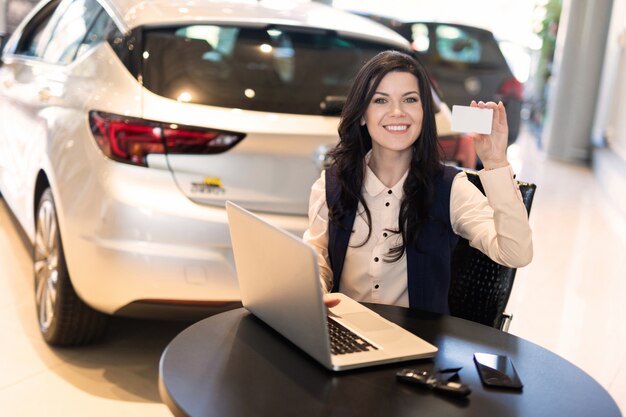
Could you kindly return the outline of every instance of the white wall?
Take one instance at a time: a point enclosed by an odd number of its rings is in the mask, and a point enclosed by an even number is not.
[[[610,24],[602,75],[595,117],[593,132],[593,140],[595,145],[604,145],[605,139],[626,162],[626,119],[626,81],[626,0],[614,0],[612,15],[612,20]]]
[[[0,0],[0,33],[5,33],[6,31],[6,12],[8,7],[7,2],[9,0]]]
[[[612,99],[609,103],[612,105],[610,110],[608,123],[606,127],[605,134],[609,147],[624,161],[626,170],[626,26],[622,30],[622,45],[619,51],[619,58],[617,61],[617,74],[615,88],[612,92],[614,95]]]
[[[597,146],[593,153],[593,170],[599,182],[605,190],[610,200],[614,202],[616,207],[626,216],[626,158],[626,0],[614,0],[614,5],[612,11],[612,19],[610,24],[605,58],[603,64],[602,82],[597,103],[593,133],[594,144]]]
[[[609,44],[612,48],[605,61],[605,68],[608,73],[606,81],[607,86],[606,91],[600,91],[605,95],[601,98],[606,108],[599,108],[598,126],[600,131],[604,126],[604,134],[611,149],[621,157],[626,165],[626,0],[618,0],[613,11],[613,18],[616,23],[613,34],[609,40]],[[611,74],[609,70],[615,70],[615,75]],[[614,79],[614,85],[610,84]]]

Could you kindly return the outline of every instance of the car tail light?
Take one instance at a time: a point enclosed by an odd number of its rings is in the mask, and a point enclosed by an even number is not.
[[[440,154],[441,159],[446,163],[450,163],[456,165],[466,168],[476,168],[476,155],[474,147],[474,134],[453,134],[455,135],[439,136],[438,139]]]
[[[510,77],[503,82],[500,86],[497,93],[504,97],[512,97],[516,100],[523,101],[523,85],[514,77]]]
[[[460,139],[460,135],[456,135],[439,136],[438,141],[440,154],[440,158],[446,161],[453,161],[456,155]]]
[[[146,155],[153,154],[215,154],[224,152],[232,148],[244,138],[246,134],[205,128],[158,122],[97,111],[90,111],[89,116],[91,131],[98,145],[104,154],[115,161],[142,166],[147,166]]]

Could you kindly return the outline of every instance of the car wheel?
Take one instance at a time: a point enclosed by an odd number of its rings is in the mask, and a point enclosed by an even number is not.
[[[78,297],[71,283],[67,268],[56,214],[56,210],[51,191],[48,187],[44,192],[37,208],[34,253],[35,295],[36,299],[37,315],[40,330],[46,342],[52,345],[66,346],[87,344],[95,341],[103,336],[109,317],[89,307]]]

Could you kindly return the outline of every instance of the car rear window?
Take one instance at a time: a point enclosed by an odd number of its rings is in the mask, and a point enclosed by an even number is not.
[[[437,26],[435,31],[437,52],[442,59],[446,61],[485,67],[496,67],[503,64],[504,60],[497,43],[494,38],[488,36],[484,33],[478,31],[474,32],[455,26],[442,24]]]
[[[415,22],[417,23],[407,23],[394,29],[399,31],[412,42],[412,48],[427,62],[433,62],[437,65],[451,65],[461,67],[470,67],[476,69],[497,68],[507,64],[497,42],[491,33],[480,29],[451,25],[435,23]]]
[[[331,31],[282,26],[248,27],[209,25],[191,25],[172,28],[145,29],[143,33],[143,56],[141,72],[144,86],[156,94],[180,101],[223,107],[270,112],[317,115],[321,114],[320,103],[328,96],[345,96],[353,78],[364,63],[380,51],[393,48],[389,45],[345,36]]]

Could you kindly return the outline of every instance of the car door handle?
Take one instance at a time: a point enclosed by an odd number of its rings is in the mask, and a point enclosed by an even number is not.
[[[41,101],[47,102],[48,101],[53,99],[58,100],[62,98],[62,95],[59,93],[54,93],[52,88],[46,86],[41,89],[38,94]]]
[[[40,90],[38,94],[41,101],[49,101],[52,96],[51,92],[49,88],[45,87]]]

